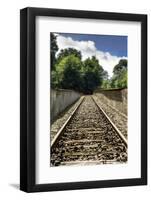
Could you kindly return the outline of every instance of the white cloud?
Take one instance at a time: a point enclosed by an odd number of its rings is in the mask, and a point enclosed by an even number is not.
[[[104,52],[97,49],[96,48],[95,43],[92,41],[78,41],[74,40],[70,37],[65,37],[61,35],[57,34],[57,42],[59,49],[57,53],[59,53],[60,50],[66,48],[74,48],[81,51],[82,56],[82,60],[84,60],[89,57],[96,56],[99,61],[100,65],[104,68],[104,70],[108,71],[108,73],[110,77],[112,76],[112,72],[115,65],[118,64],[119,60],[127,57],[119,57],[111,55],[109,52]]]

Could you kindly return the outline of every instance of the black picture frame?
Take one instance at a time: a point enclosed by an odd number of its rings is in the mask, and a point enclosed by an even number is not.
[[[81,189],[115,187],[127,186],[146,185],[147,183],[147,15],[139,14],[112,13],[110,12],[96,12],[92,11],[55,9],[41,8],[35,8],[29,7],[21,10],[20,13],[20,190],[27,192],[38,192],[49,191]],[[60,183],[40,184],[36,184],[35,180],[36,178],[36,169],[35,156],[36,152],[35,147],[36,143],[35,142],[36,133],[35,124],[35,103],[36,99],[35,90],[35,73],[36,69],[35,60],[35,22],[36,16],[49,16],[60,17],[92,19],[115,20],[125,21],[140,22],[141,24],[141,92],[141,158],[141,178],[124,179],[116,180],[104,180],[94,181],[80,182]]]

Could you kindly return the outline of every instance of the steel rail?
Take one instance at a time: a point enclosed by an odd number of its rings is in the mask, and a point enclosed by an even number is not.
[[[102,108],[103,107],[100,107],[93,96],[91,97],[96,105],[99,109],[105,116],[116,132],[116,134],[117,132],[119,136],[122,140],[126,146],[127,148],[128,144],[128,143],[126,139],[120,131],[116,126],[111,120]]]
[[[84,95],[81,99],[80,103],[78,104],[68,118],[59,130],[55,136],[51,143],[51,148],[54,148],[56,145],[58,140],[65,129],[68,124],[71,120],[75,114],[79,107],[82,103],[85,98]]]

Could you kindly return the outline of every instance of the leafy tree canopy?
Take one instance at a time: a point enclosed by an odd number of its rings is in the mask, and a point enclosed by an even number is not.
[[[83,67],[82,72],[83,70],[83,89],[85,93],[91,93],[101,84],[102,80],[102,75],[103,69],[100,65],[98,60],[97,60],[95,56],[94,55],[91,59],[89,58],[84,61]]]
[[[61,50],[58,55],[57,57],[57,61],[60,62],[61,59],[67,56],[74,55],[74,56],[79,58],[81,61],[82,55],[81,57],[81,52],[73,48],[67,48],[65,49],[61,49]]]
[[[56,65],[56,71],[54,72],[55,78],[56,76],[55,80],[52,80],[55,82],[55,86],[60,88],[69,89],[79,90],[80,89],[81,73],[81,69],[82,63],[80,59],[74,55],[70,55],[65,57]]]
[[[122,70],[127,70],[127,60],[125,59],[121,59],[117,65],[116,64],[113,70],[114,75],[116,75],[120,74]]]
[[[113,71],[113,75],[110,79],[108,75],[108,74],[99,63],[98,59],[94,56],[83,61],[82,62],[82,57],[81,52],[76,49],[72,48],[70,48],[62,49],[56,57],[56,53],[58,50],[58,48],[56,40],[57,36],[52,33],[51,34],[51,70],[52,68],[51,75],[51,87],[54,88],[71,89],[79,91],[88,94],[93,93],[93,91],[99,87],[104,88],[102,89],[115,88],[126,88],[127,86],[127,60],[125,59],[121,59],[118,64],[114,67]]]
[[[118,64],[114,67],[113,71],[113,75],[111,79],[111,88],[127,88],[127,60],[125,59],[121,59]]]
[[[105,70],[103,70],[102,75],[103,80],[108,80],[109,78],[108,72]]]
[[[51,38],[51,42],[50,47],[51,45],[51,70],[54,70],[55,66],[56,58],[56,52],[58,51],[58,47],[56,39],[57,39],[57,36],[53,33],[52,32],[50,36]]]

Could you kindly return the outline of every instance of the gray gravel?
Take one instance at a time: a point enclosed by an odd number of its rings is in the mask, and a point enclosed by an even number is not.
[[[51,149],[51,165],[54,166],[64,165],[77,164],[84,163],[86,164],[91,163],[100,164],[113,163],[111,164],[118,163],[123,163],[127,162],[127,148],[119,136],[104,115],[95,104],[91,97],[92,96],[86,96],[84,100],[67,126],[64,132],[60,138],[57,144],[58,145]]]
[[[119,111],[116,109],[115,109],[109,105],[105,104],[107,103],[105,102],[101,99],[100,99],[96,96],[94,96],[95,99],[100,106],[105,112],[109,117],[111,120],[116,126],[124,136],[127,140],[128,136],[127,131],[127,117]]]
[[[54,124],[51,124],[51,130],[50,137],[51,141],[52,141],[54,137],[59,130],[63,125],[73,111],[77,105],[81,102],[82,98],[82,97],[78,99],[80,100],[77,100],[74,104],[70,106],[66,109],[65,110],[65,111],[61,113],[57,119],[52,123]]]

